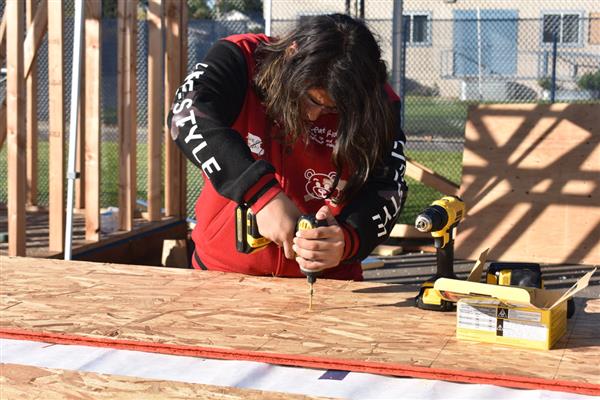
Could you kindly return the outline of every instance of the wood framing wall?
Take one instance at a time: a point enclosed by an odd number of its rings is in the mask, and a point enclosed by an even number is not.
[[[8,2],[0,22],[0,63],[5,59],[8,71],[6,102],[0,104],[0,147],[6,140],[8,156],[8,185],[9,255],[25,255],[25,205],[36,205],[38,173],[36,165],[38,159],[36,113],[36,56],[46,34],[48,38],[49,116],[49,251],[63,252],[65,228],[65,165],[64,160],[67,137],[65,115],[65,75],[70,76],[70,67],[64,64],[64,33],[65,15],[63,2],[25,0]],[[148,78],[149,85],[148,104],[149,117],[148,126],[148,221],[160,221],[163,217],[161,191],[161,138],[168,135],[163,116],[164,111],[168,112],[174,91],[183,78],[187,62],[186,51],[187,35],[185,8],[179,0],[150,0],[148,4],[149,35]],[[85,1],[83,76],[85,80],[80,106],[80,123],[78,130],[77,169],[82,179],[76,183],[75,208],[84,209],[86,224],[86,241],[100,241],[100,182],[101,124],[100,96],[101,74],[101,2]],[[138,1],[118,1],[118,120],[120,165],[119,192],[120,224],[122,230],[132,231],[137,192],[136,183],[136,79],[136,32],[138,12]],[[182,219],[185,214],[185,162],[170,140],[166,139],[167,190],[165,195],[166,215]],[[171,48],[168,56],[162,47],[163,35]],[[168,63],[163,74],[163,61]]]
[[[504,104],[500,105],[480,105],[469,110],[466,133],[461,194],[467,205],[467,216],[459,228],[455,253],[458,258],[472,258],[486,248],[490,248],[490,259],[506,261],[595,264],[600,263],[600,104]]]

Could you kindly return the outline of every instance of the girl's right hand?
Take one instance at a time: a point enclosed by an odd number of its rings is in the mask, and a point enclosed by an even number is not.
[[[272,199],[256,214],[256,218],[259,231],[262,236],[270,240],[279,246],[283,246],[285,257],[289,259],[295,259],[295,254],[292,248],[295,234],[297,220],[302,214],[295,204],[281,191]]]

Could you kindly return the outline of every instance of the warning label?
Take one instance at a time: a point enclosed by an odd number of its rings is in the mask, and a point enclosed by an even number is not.
[[[494,308],[482,307],[475,307],[461,301],[458,304],[458,313],[457,326],[468,329],[481,330],[492,332],[496,330],[496,312]]]
[[[495,332],[497,336],[509,338],[530,340],[535,341],[546,341],[548,336],[548,329],[545,325],[530,323],[531,322],[539,322],[541,317],[539,313],[535,312],[517,311],[508,308],[498,307],[484,307],[474,306],[465,302],[459,301],[457,309],[458,313],[457,326],[461,328],[468,329],[491,332]],[[513,318],[528,321],[524,322],[513,320]]]

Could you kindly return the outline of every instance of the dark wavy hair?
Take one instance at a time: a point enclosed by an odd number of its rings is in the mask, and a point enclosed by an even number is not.
[[[309,125],[302,116],[302,99],[309,88],[324,88],[336,104],[338,111],[338,126],[337,141],[333,150],[332,159],[337,175],[333,191],[343,171],[349,171],[349,179],[338,201],[345,202],[361,188],[376,165],[382,162],[394,139],[394,114],[384,88],[387,78],[386,66],[381,57],[381,50],[374,36],[363,22],[343,14],[332,14],[303,18],[295,30],[286,36],[269,43],[262,43],[257,49],[257,73],[254,79],[254,84],[265,105],[269,117],[283,125],[286,143],[294,143],[300,136],[306,141]]]

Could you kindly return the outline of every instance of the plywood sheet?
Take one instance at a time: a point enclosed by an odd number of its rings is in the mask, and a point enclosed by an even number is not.
[[[467,217],[460,226],[456,241],[456,257],[474,259],[486,248],[491,248],[489,258],[493,260],[562,263],[600,264],[600,104],[505,104],[501,105],[480,105],[469,109],[463,164],[463,176],[460,194],[467,206]]]
[[[197,398],[215,400],[255,400],[312,399],[316,398],[286,393],[279,393],[256,390],[179,382],[155,380],[85,372],[69,371],[58,369],[42,368],[12,364],[1,364],[0,369],[0,385],[2,389],[2,398],[27,400],[28,399],[62,399],[66,398],[79,399],[122,399],[143,398],[148,400],[155,399],[188,399]]]
[[[351,363],[362,362],[377,362],[384,366],[404,365],[433,370],[441,369],[523,377],[574,381],[578,383],[600,385],[600,366],[588,360],[600,358],[600,337],[596,334],[600,324],[600,299],[580,300],[576,316],[569,321],[568,332],[555,349],[547,352],[457,341],[455,337],[455,314],[429,312],[414,308],[412,297],[416,294],[399,285],[323,280],[316,281],[313,311],[307,311],[307,285],[305,280],[245,276],[215,272],[24,258],[0,257],[2,283],[0,290],[0,331],[14,328],[37,332],[61,333],[94,338],[114,339],[170,345],[189,346],[321,358]]]

